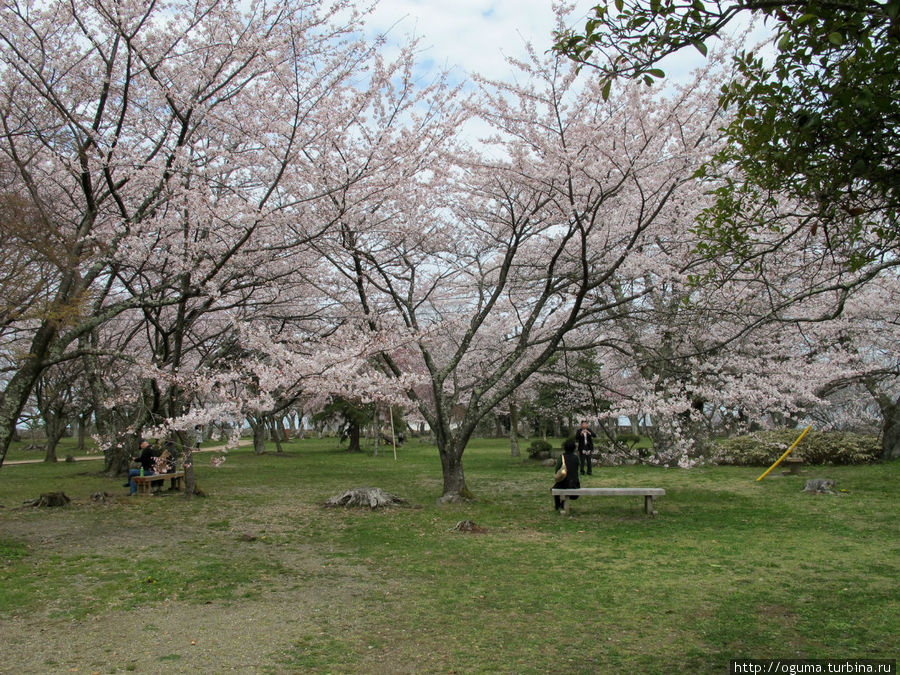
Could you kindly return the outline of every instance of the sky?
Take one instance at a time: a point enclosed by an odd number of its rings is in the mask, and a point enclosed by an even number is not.
[[[545,52],[552,46],[552,32],[557,26],[552,0],[378,0],[372,15],[366,20],[372,32],[389,32],[390,40],[400,42],[409,36],[421,37],[423,69],[437,71],[443,68],[449,69],[462,82],[472,73],[478,73],[490,79],[505,80],[514,70],[506,61],[506,56],[522,58],[526,53],[525,43],[531,42],[539,55]],[[567,25],[583,28],[586,17],[597,1],[574,0],[572,12],[568,14]],[[688,50],[677,63],[670,64],[668,72],[675,76],[700,64],[703,60],[695,50]]]
[[[446,67],[462,80],[475,71],[491,79],[505,79],[513,72],[505,60],[506,56],[521,57],[526,54],[525,43],[531,40],[537,52],[544,53],[552,44],[551,34],[556,26],[552,0],[379,0],[373,13],[367,21],[371,31],[390,31],[389,35],[400,41],[411,35],[421,38],[423,66],[437,70]],[[580,2],[574,17],[583,19],[594,2]]]

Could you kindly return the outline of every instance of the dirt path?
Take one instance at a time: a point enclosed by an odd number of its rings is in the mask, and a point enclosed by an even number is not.
[[[3,466],[41,463],[45,461],[42,459],[29,459],[25,460],[4,461]],[[104,459],[104,455],[99,453],[98,454],[74,457],[74,461],[85,461],[100,460]],[[220,446],[206,447],[193,451],[198,453],[213,452],[220,452],[225,448],[224,444]],[[252,440],[242,440],[238,442],[238,447],[252,445]]]

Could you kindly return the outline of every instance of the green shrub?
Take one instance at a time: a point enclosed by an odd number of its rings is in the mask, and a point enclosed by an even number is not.
[[[540,439],[535,439],[528,448],[529,458],[536,459],[549,456],[552,450],[552,445],[547,441]]]
[[[880,454],[881,448],[877,438],[873,436],[852,433],[836,432],[818,432],[810,430],[803,438],[789,456],[802,458],[807,464],[861,464],[876,461]],[[714,460],[718,463],[745,466],[768,466],[775,462],[797,439],[802,431],[793,429],[789,430],[766,431],[720,440]]]

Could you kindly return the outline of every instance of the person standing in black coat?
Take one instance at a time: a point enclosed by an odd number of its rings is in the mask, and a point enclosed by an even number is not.
[[[580,472],[583,476],[586,470],[588,475],[592,475],[592,455],[594,450],[593,439],[595,435],[589,428],[586,421],[582,421],[581,426],[576,433],[576,438],[578,454],[580,461]]]
[[[558,479],[553,486],[553,489],[575,489],[580,488],[580,481],[578,473],[579,463],[579,459],[575,453],[576,445],[573,440],[569,439],[563,443],[563,453],[557,460],[555,468],[556,476],[564,465],[566,469],[566,475]],[[562,499],[559,495],[554,495],[554,506],[556,510],[561,510],[563,507]],[[568,499],[577,499],[577,496],[573,496]]]

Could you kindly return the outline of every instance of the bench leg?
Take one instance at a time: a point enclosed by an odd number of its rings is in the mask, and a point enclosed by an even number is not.
[[[653,495],[645,495],[645,513],[651,517],[657,515],[658,512],[653,508]]]
[[[570,500],[567,496],[563,496],[563,504],[564,514],[568,516],[569,514],[569,510]]]

